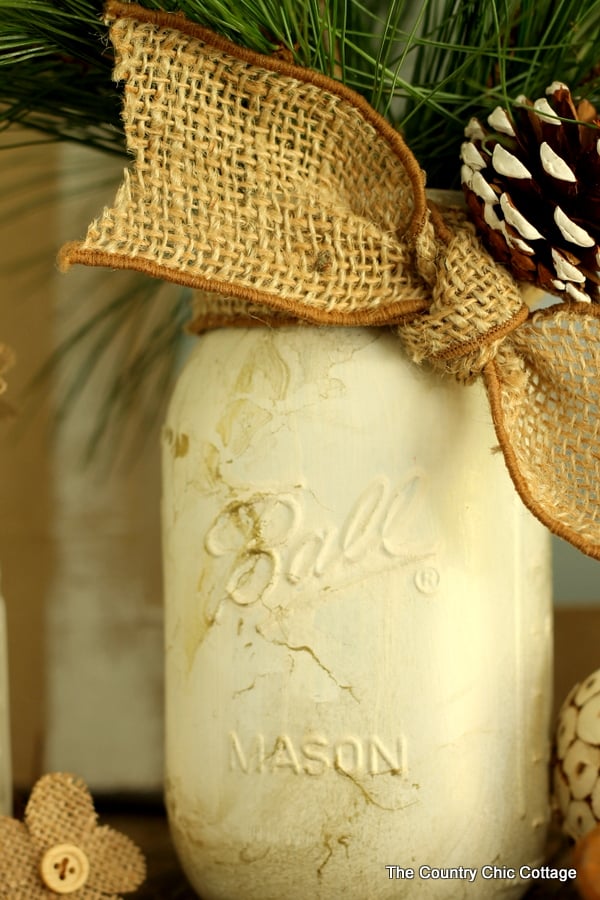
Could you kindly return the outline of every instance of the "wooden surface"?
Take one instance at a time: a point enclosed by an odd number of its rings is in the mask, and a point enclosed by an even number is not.
[[[554,706],[556,712],[574,684],[586,678],[600,666],[600,600],[597,605],[577,608],[573,607],[555,608],[554,615]],[[600,577],[600,564],[597,571]]]
[[[148,879],[140,890],[131,896],[143,900],[199,900],[189,886],[179,866],[170,838],[165,815],[159,800],[155,797],[143,802],[137,797],[104,798],[93,788],[101,823],[111,825],[132,838],[144,852],[148,865]],[[555,611],[555,707],[559,706],[571,686],[600,666],[600,651],[597,646],[600,632],[600,607],[585,609],[559,609]],[[578,894],[573,884],[547,881],[531,884],[524,900],[578,900]],[[570,867],[570,846],[555,833],[549,843],[546,863],[558,867]],[[22,818],[28,792],[19,792],[15,799],[14,816]],[[472,899],[477,900],[476,884]]]
[[[109,812],[105,814],[100,813],[101,824],[110,824],[133,839],[144,852],[148,865],[148,877],[145,883],[134,896],[139,900],[198,900],[196,893],[189,886],[179,866],[169,835],[166,819],[161,809],[157,808],[137,814]],[[580,900],[574,885],[556,881],[532,882],[524,900]],[[549,845],[547,864],[557,867],[568,867],[572,865],[569,846],[558,835],[553,835]],[[473,900],[478,896],[475,885]]]
[[[147,880],[134,896],[138,900],[198,900],[196,893],[190,888],[182,871],[179,866],[170,838],[165,813],[159,808],[151,808],[147,811],[135,814],[108,812],[104,815],[98,803],[99,809],[100,823],[110,825],[130,837],[145,854],[148,868]]]
[[[100,825],[109,825],[132,839],[142,851],[146,858],[148,872],[146,881],[135,894],[127,895],[138,900],[198,900],[198,896],[189,885],[180,867],[170,836],[164,808],[159,797],[155,795],[143,798],[138,795],[111,797],[95,796],[95,803]],[[522,900],[582,900],[573,884],[547,880],[532,883]],[[571,854],[571,843],[560,834],[557,828],[552,828],[549,838],[545,864],[554,868],[569,868],[573,866]],[[27,800],[27,793],[15,792],[13,816],[22,820]],[[477,882],[472,893],[473,900],[478,899]]]

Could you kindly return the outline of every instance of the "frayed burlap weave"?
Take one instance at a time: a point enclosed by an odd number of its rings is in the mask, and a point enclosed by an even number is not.
[[[497,432],[513,482],[534,513],[555,533],[599,559],[600,504],[600,308],[580,302],[538,312],[512,333],[502,346],[503,358],[500,353],[486,368],[484,373]],[[525,378],[510,379],[511,370],[526,374]]]
[[[135,171],[126,173],[115,205],[91,226],[83,246],[67,248],[61,259],[139,268],[161,277],[326,324],[388,323],[428,305],[426,288],[412,265],[410,246],[396,237],[415,212],[413,183],[423,175],[393,128],[388,130],[395,146],[390,146],[354,106],[317,83],[282,74],[281,69],[303,72],[278,61],[272,71],[233,57],[228,44],[204,30],[167,16],[119,4],[108,4],[108,15],[118,16],[111,29],[117,55],[115,78],[126,80],[124,118],[128,147],[135,157]],[[221,307],[217,296],[209,315],[218,316]],[[398,165],[398,152],[405,156],[404,165]]]
[[[532,319],[513,278],[485,252],[462,212],[426,205],[424,175],[399,134],[358,95],[333,80],[280,60],[243,49],[180,17],[110,1],[106,10],[117,58],[115,77],[125,82],[124,126],[134,165],[125,175],[114,204],[89,229],[84,241],[65,245],[59,259],[63,269],[74,263],[135,269],[198,289],[194,331],[222,325],[302,322],[329,325],[394,325],[410,356],[466,383],[482,374],[488,388],[495,425],[513,479],[525,503],[549,528],[600,559],[600,524],[596,510],[596,485],[600,478],[600,458],[596,409],[599,323],[596,311],[577,305]]]
[[[71,893],[82,900],[120,900],[120,894],[134,892],[145,879],[146,867],[142,853],[128,837],[107,826],[98,826],[92,799],[83,780],[66,773],[54,773],[42,776],[34,787],[26,807],[24,823],[5,817],[0,817],[0,896],[12,900],[50,900],[62,893]],[[71,853],[66,862],[82,854],[89,868],[80,886],[73,891],[55,891],[55,879],[61,875],[61,865],[50,866],[50,879],[42,861],[54,850],[59,850],[58,861],[64,853]]]

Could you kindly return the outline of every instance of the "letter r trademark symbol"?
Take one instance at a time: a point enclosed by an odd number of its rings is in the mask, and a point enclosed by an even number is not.
[[[414,578],[414,582],[418,590],[422,593],[428,595],[435,593],[439,586],[440,578],[438,570],[432,567],[426,567],[416,571]]]

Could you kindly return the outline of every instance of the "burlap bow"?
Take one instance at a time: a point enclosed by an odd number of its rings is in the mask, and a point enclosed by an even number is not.
[[[63,270],[73,263],[135,269],[199,289],[202,301],[193,325],[198,330],[222,324],[300,321],[328,325],[394,325],[411,356],[467,382],[481,374],[487,387],[495,427],[511,476],[524,502],[550,529],[590,555],[600,559],[597,489],[600,473],[598,422],[600,327],[597,307],[574,302],[531,315],[513,278],[490,258],[461,212],[427,207],[423,173],[398,133],[359,96],[337,82],[276,57],[262,56],[238,47],[179,16],[150,11],[131,4],[110,2],[106,8],[117,57],[115,78],[125,80],[124,122],[128,146],[135,158],[112,207],[90,226],[85,241],[64,246],[59,260]]]

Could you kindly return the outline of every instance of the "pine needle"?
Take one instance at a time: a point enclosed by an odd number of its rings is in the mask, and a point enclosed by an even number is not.
[[[600,0],[387,0],[236,0],[140,0],[145,7],[179,12],[243,45],[266,54],[287,47],[297,63],[336,78],[358,91],[402,132],[433,187],[456,188],[459,178],[459,150],[465,125],[471,116],[485,117],[496,105],[512,105],[520,94],[536,100],[554,80],[569,84],[573,94],[600,106],[600,68],[597,49],[600,26]],[[76,141],[112,153],[125,155],[118,90],[112,82],[113,54],[102,15],[102,0],[0,0],[0,131],[16,123],[47,135],[47,139]],[[101,443],[111,421],[117,421],[153,372],[161,372],[158,383],[168,382],[169,358],[176,353],[183,306],[178,306],[162,319],[160,330],[146,332],[148,343],[123,356],[121,372],[107,392],[91,442]],[[132,319],[143,315],[144,305],[152,305],[153,282],[146,294],[136,287],[75,334],[58,352],[67,356],[79,343],[90,342],[86,371],[75,372],[73,387],[66,389],[61,415],[69,409],[107,347],[128,331]]]
[[[526,0],[423,0],[419,3],[395,0],[376,6],[364,0],[241,0],[234,4],[221,0],[141,0],[145,7],[180,12],[241,44],[266,54],[284,46],[292,52],[296,62],[338,78],[364,95],[372,105],[403,131],[433,186],[449,188],[457,185],[458,169],[457,157],[464,126],[471,115],[483,115],[498,103],[506,105],[522,93],[536,99],[552,81],[560,80],[593,102],[599,99],[600,72],[596,47],[600,23],[600,0]],[[99,0],[0,0],[0,128],[14,122],[45,132],[51,139],[77,140],[113,153],[125,153],[120,117],[120,100],[111,78],[113,59]]]

